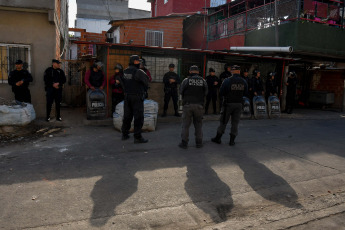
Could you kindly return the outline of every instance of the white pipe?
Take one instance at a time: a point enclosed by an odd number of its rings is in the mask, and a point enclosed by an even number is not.
[[[244,51],[248,52],[252,51],[265,52],[279,52],[292,53],[293,51],[293,47],[289,46],[287,47],[230,47],[230,50],[233,51]]]

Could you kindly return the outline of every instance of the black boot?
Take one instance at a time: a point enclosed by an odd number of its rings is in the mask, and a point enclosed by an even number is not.
[[[123,134],[122,136],[122,140],[126,140],[130,138],[131,137],[127,134]]]
[[[222,134],[219,134],[217,133],[216,137],[212,138],[211,141],[217,143],[217,144],[221,144],[221,140]]]
[[[162,115],[162,117],[166,117],[167,115],[167,111],[164,111]]]
[[[142,137],[136,138],[134,139],[134,143],[137,144],[143,143],[147,143],[148,141],[149,140],[145,139],[141,136]]]
[[[235,141],[236,136],[232,134],[230,134],[230,140],[229,144],[230,146],[234,146],[235,144],[234,139]]]
[[[187,149],[188,147],[188,142],[182,140],[180,144],[178,145],[180,148]]]
[[[203,147],[203,143],[202,140],[196,140],[196,148],[202,148]]]
[[[179,115],[178,111],[175,111],[175,112],[174,116],[179,117],[180,117],[180,113]]]

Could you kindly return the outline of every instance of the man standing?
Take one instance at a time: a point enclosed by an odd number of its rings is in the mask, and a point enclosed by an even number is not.
[[[134,143],[146,143],[149,141],[143,138],[141,134],[142,130],[141,130],[144,123],[144,105],[145,93],[147,90],[149,81],[147,76],[143,70],[139,69],[140,65],[140,59],[138,55],[132,55],[130,58],[129,67],[124,70],[124,74],[121,78],[121,82],[123,85],[125,95],[124,104],[124,114],[122,128],[122,140],[127,140],[129,137],[129,132],[133,118],[134,116]]]
[[[295,72],[290,72],[289,75],[287,82],[285,83],[287,87],[286,104],[286,109],[284,112],[291,114],[293,110],[295,104],[295,100],[297,83],[297,77]]]
[[[15,95],[15,100],[20,102],[24,102],[31,103],[31,96],[30,91],[28,87],[30,82],[34,81],[33,80],[32,76],[28,71],[23,69],[23,61],[18,59],[15,63],[15,65],[16,69],[10,72],[8,80],[8,84],[12,86],[12,91]]]
[[[216,106],[217,96],[219,85],[219,80],[217,76],[215,76],[215,71],[212,67],[211,69],[210,67],[209,72],[211,74],[206,77],[206,81],[208,86],[208,91],[205,108],[205,114],[208,114],[208,109],[210,101],[212,100],[213,110],[213,114],[217,114]]]
[[[58,60],[54,59],[52,61],[52,67],[47,68],[44,73],[44,77],[46,96],[47,103],[46,106],[46,121],[50,122],[50,115],[53,102],[55,101],[56,111],[56,120],[58,121],[62,121],[60,111],[60,104],[62,100],[62,93],[63,85],[66,81],[66,78],[63,70],[60,69],[60,64],[62,63]]]
[[[91,66],[90,70],[87,71],[85,75],[85,82],[88,87],[92,90],[99,89],[103,90],[104,87],[106,83],[106,79],[104,74],[102,70],[101,69],[103,65],[102,62],[96,62]]]
[[[266,100],[268,103],[268,98],[271,96],[277,96],[277,85],[275,79],[275,77],[276,73],[274,72],[270,72],[268,75],[268,77],[266,83],[266,93],[265,98],[266,96]]]
[[[242,103],[243,97],[247,92],[248,87],[246,81],[240,77],[240,67],[235,64],[232,68],[233,77],[225,79],[220,89],[220,95],[224,97],[224,100],[221,112],[220,123],[218,128],[216,137],[211,139],[211,141],[220,144],[221,142],[221,138],[225,131],[228,122],[231,115],[231,125],[230,140],[229,145],[231,146],[236,145],[234,141],[238,133],[238,126],[240,119],[242,108]]]
[[[204,98],[208,92],[208,87],[206,82],[203,78],[199,76],[199,69],[196,65],[192,65],[189,70],[190,76],[183,81],[180,88],[180,93],[182,96],[183,104],[182,127],[182,131],[181,135],[182,141],[178,146],[185,149],[188,147],[189,135],[189,128],[193,119],[194,126],[195,130],[195,139],[197,148],[201,148],[203,145],[202,141],[203,137],[202,126],[202,121],[204,110],[203,106],[204,104]]]
[[[179,77],[174,71],[175,65],[173,64],[169,64],[169,72],[166,73],[163,78],[164,88],[164,94],[165,92],[164,99],[164,111],[161,117],[165,117],[167,114],[168,105],[170,100],[171,97],[173,102],[175,112],[175,116],[179,117],[180,116],[178,112],[178,93],[177,86],[180,82],[180,78]]]
[[[262,81],[260,77],[261,76],[261,72],[258,70],[254,70],[253,72],[253,76],[254,76],[252,80],[253,94],[255,96],[263,96],[264,94],[264,90]]]

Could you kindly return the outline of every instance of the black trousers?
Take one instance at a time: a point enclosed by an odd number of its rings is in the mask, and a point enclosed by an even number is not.
[[[216,113],[217,112],[216,107],[217,96],[217,91],[215,90],[211,90],[207,95],[205,107],[205,113],[208,113],[208,110],[211,99],[212,101],[213,109],[213,113]]]
[[[31,97],[30,90],[27,88],[22,88],[24,89],[19,89],[14,91],[15,96],[15,100],[19,101],[20,102],[32,103],[31,102]]]
[[[53,102],[55,102],[56,114],[56,118],[60,118],[61,117],[60,110],[60,106],[62,99],[62,88],[57,89],[53,88],[47,88],[46,91],[46,103],[47,101],[46,108],[46,116],[49,117],[51,112]]]
[[[119,103],[124,100],[124,94],[122,93],[112,93],[112,113],[116,112],[115,111],[116,105]]]
[[[128,135],[131,127],[131,123],[134,116],[134,136],[135,138],[139,138],[141,137],[142,127],[144,123],[144,109],[143,96],[141,95],[126,95],[124,101],[124,113],[123,122],[121,130],[123,135]]]
[[[238,134],[238,126],[239,124],[242,111],[242,104],[240,103],[228,103],[224,105],[223,106],[221,112],[220,122],[219,126],[217,130],[217,134],[222,135],[224,134],[227,124],[228,123],[230,118],[231,118],[231,129],[230,134],[237,136]]]
[[[295,103],[295,95],[294,93],[290,93],[290,95],[288,91],[286,98],[286,112],[291,113],[292,113]]]
[[[171,97],[173,102],[175,112],[177,113],[178,111],[178,95],[177,88],[167,88],[165,89],[164,104],[164,111],[167,111],[170,99]]]

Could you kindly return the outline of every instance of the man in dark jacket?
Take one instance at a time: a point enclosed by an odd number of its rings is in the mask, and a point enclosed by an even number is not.
[[[28,87],[30,82],[34,81],[33,80],[32,76],[28,71],[23,69],[23,61],[18,59],[15,63],[15,65],[16,69],[10,72],[8,80],[9,85],[13,86],[12,87],[12,91],[15,95],[15,100],[20,102],[24,102],[31,103],[31,96],[30,91]]]
[[[85,74],[85,82],[88,87],[92,90],[99,89],[103,90],[104,87],[106,83],[106,78],[102,70],[101,69],[103,65],[101,62],[95,62],[91,67]]]
[[[112,113],[114,113],[117,104],[124,100],[124,92],[122,86],[120,82],[120,79],[123,75],[123,67],[122,65],[118,63],[115,67],[114,70],[115,70],[115,74],[111,77],[110,82],[110,84],[112,88]]]
[[[62,121],[60,111],[60,104],[62,100],[62,94],[63,84],[65,84],[66,80],[66,78],[63,70],[60,69],[60,64],[62,63],[58,60],[54,59],[52,61],[52,67],[47,68],[44,73],[44,78],[46,94],[46,98],[47,102],[46,107],[46,121],[50,122],[50,115],[53,102],[55,101],[56,111],[56,120],[58,121]]]
[[[268,101],[268,98],[271,96],[277,96],[277,86],[275,78],[276,73],[274,72],[270,72],[268,75],[266,83],[266,91],[265,93],[266,101]]]
[[[143,138],[141,134],[142,130],[141,130],[144,123],[144,105],[145,93],[147,90],[149,81],[147,76],[143,70],[139,69],[140,65],[140,59],[138,55],[132,55],[130,58],[129,67],[124,70],[124,74],[121,78],[121,82],[123,86],[125,94],[124,105],[124,114],[122,128],[122,140],[127,140],[129,137],[129,132],[133,118],[134,116],[134,143],[146,143],[149,141]]]
[[[295,72],[290,72],[289,75],[287,82],[285,83],[287,87],[286,102],[286,109],[284,112],[291,114],[293,110],[295,103],[296,92],[297,84],[297,76]]]
[[[236,145],[234,141],[238,133],[238,127],[242,110],[242,103],[243,97],[247,92],[248,87],[246,82],[240,75],[240,67],[235,64],[232,68],[233,77],[225,79],[221,86],[220,91],[220,95],[224,97],[223,107],[221,111],[220,124],[218,128],[216,137],[211,139],[213,143],[214,142],[220,144],[221,142],[221,138],[225,131],[228,122],[231,115],[231,125],[230,140],[229,145],[231,146]]]
[[[203,144],[202,120],[204,111],[203,104],[204,106],[204,98],[208,92],[208,87],[206,82],[203,78],[199,76],[199,67],[192,65],[189,70],[190,76],[183,81],[180,87],[180,93],[182,96],[183,104],[182,127],[182,131],[181,135],[182,141],[178,146],[185,149],[188,147],[189,135],[189,128],[193,119],[194,126],[195,130],[195,139],[197,148],[202,148]]]
[[[205,114],[208,114],[208,109],[210,101],[212,100],[213,109],[213,113],[216,114],[217,114],[216,105],[218,90],[218,89],[220,85],[219,83],[220,81],[216,75],[215,76],[215,71],[212,67],[211,69],[210,67],[209,72],[211,74],[206,77],[206,81],[208,86],[208,92],[206,100],[205,109]]]
[[[264,90],[262,81],[260,77],[261,74],[259,70],[254,70],[253,73],[252,83],[253,91],[253,95],[256,96],[263,96],[264,94]]]
[[[175,116],[179,117],[180,116],[178,112],[178,92],[177,85],[180,84],[180,78],[174,71],[175,65],[173,64],[169,64],[169,72],[166,73],[163,78],[164,88],[164,94],[165,92],[164,99],[164,110],[162,116],[164,118],[167,114],[168,105],[169,103],[171,97],[173,102],[175,112]]]

